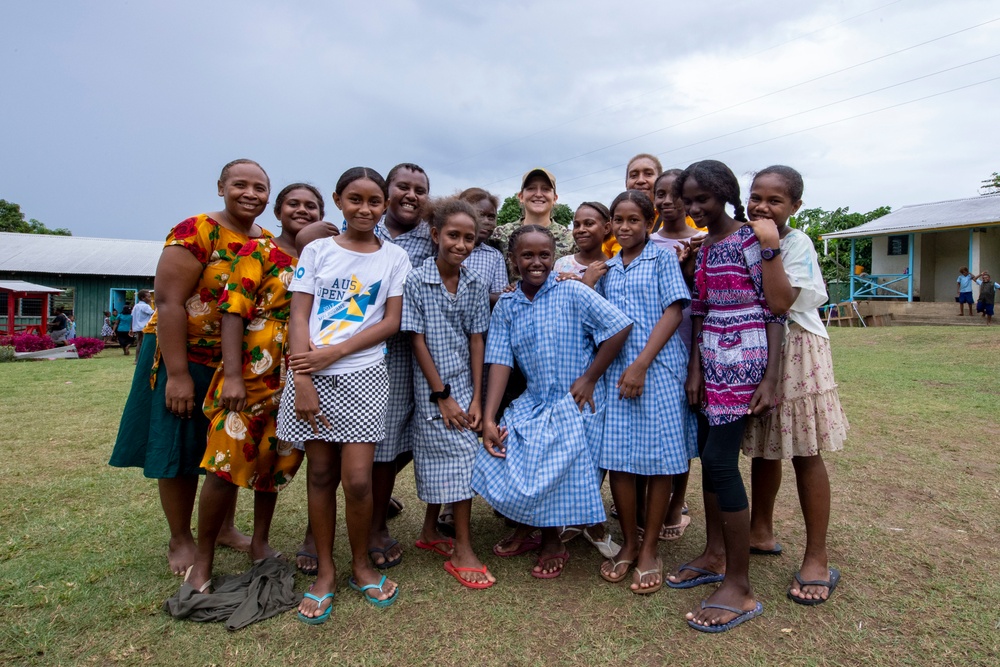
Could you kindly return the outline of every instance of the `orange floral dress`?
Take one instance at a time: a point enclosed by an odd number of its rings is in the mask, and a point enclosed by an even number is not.
[[[247,407],[241,412],[232,412],[219,406],[219,400],[225,381],[223,366],[219,363],[202,408],[210,423],[207,446],[201,467],[234,484],[257,491],[276,492],[289,483],[301,464],[304,453],[276,437],[276,419],[285,377],[284,357],[287,351],[287,330],[291,299],[288,289],[297,261],[278,247],[273,238],[248,241],[237,253],[231,264],[227,283],[218,300],[218,312],[239,314],[244,320],[242,373],[247,395]]]
[[[221,363],[221,336],[218,300],[229,278],[232,263],[240,249],[248,242],[248,238],[222,226],[206,214],[199,214],[176,225],[167,236],[164,247],[179,246],[189,251],[204,267],[198,282],[185,304],[187,319],[187,355],[189,361],[215,368]],[[156,374],[160,363],[160,352],[158,344],[150,378],[150,387],[154,386]],[[158,315],[155,311],[144,332],[156,334]],[[274,238],[270,231],[262,228],[262,239]]]

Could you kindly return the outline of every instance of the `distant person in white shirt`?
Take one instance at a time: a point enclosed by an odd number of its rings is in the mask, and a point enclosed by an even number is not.
[[[135,335],[135,344],[136,348],[135,357],[136,364],[140,353],[143,338],[143,330],[150,320],[153,314],[154,310],[151,305],[151,291],[143,289],[137,293],[137,302],[132,311],[132,321],[131,330]]]

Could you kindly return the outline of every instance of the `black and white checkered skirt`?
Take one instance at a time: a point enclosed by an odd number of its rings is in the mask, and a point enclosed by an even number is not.
[[[312,380],[318,394],[321,414],[325,415],[330,427],[317,417],[316,422],[319,433],[315,432],[308,421],[299,420],[295,413],[295,390],[293,372],[289,369],[277,417],[277,437],[282,440],[293,442],[297,448],[303,448],[303,443],[308,440],[320,440],[339,443],[360,442],[377,443],[385,437],[385,416],[389,395],[389,383],[387,367],[383,360],[379,363],[361,370],[341,375],[313,375]]]

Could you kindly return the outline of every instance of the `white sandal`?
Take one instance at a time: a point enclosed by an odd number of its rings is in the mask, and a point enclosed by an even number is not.
[[[582,534],[601,554],[605,559],[614,559],[619,553],[621,546],[612,541],[609,531],[605,531],[604,538],[599,540],[594,538],[589,532],[589,527],[583,529]]]

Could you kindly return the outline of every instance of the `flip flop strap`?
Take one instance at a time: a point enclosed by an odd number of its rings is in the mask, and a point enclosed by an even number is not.
[[[452,565],[452,569],[457,572],[471,572],[480,573],[485,575],[487,572],[487,567],[488,566],[484,565],[480,568],[459,567]]]
[[[704,575],[717,576],[719,573],[714,572],[701,568],[687,564],[681,566],[678,570],[678,572],[685,570],[693,571],[699,574]]]
[[[365,592],[369,590],[375,589],[382,592],[382,588],[387,579],[387,575],[382,575],[382,576],[378,585],[372,584],[366,585],[361,588],[361,592]]]
[[[737,614],[738,617],[750,612],[742,609],[720,604],[709,604],[704,599],[701,603],[701,609],[719,609],[731,612]]]
[[[325,594],[322,598],[308,592],[304,593],[304,597],[308,598],[316,602],[320,605],[328,598],[333,598],[334,596],[333,592]]]
[[[820,586],[828,588],[832,588],[833,585],[832,580],[817,580],[805,581],[801,579],[799,572],[796,572],[794,576],[797,582],[802,586]]]

